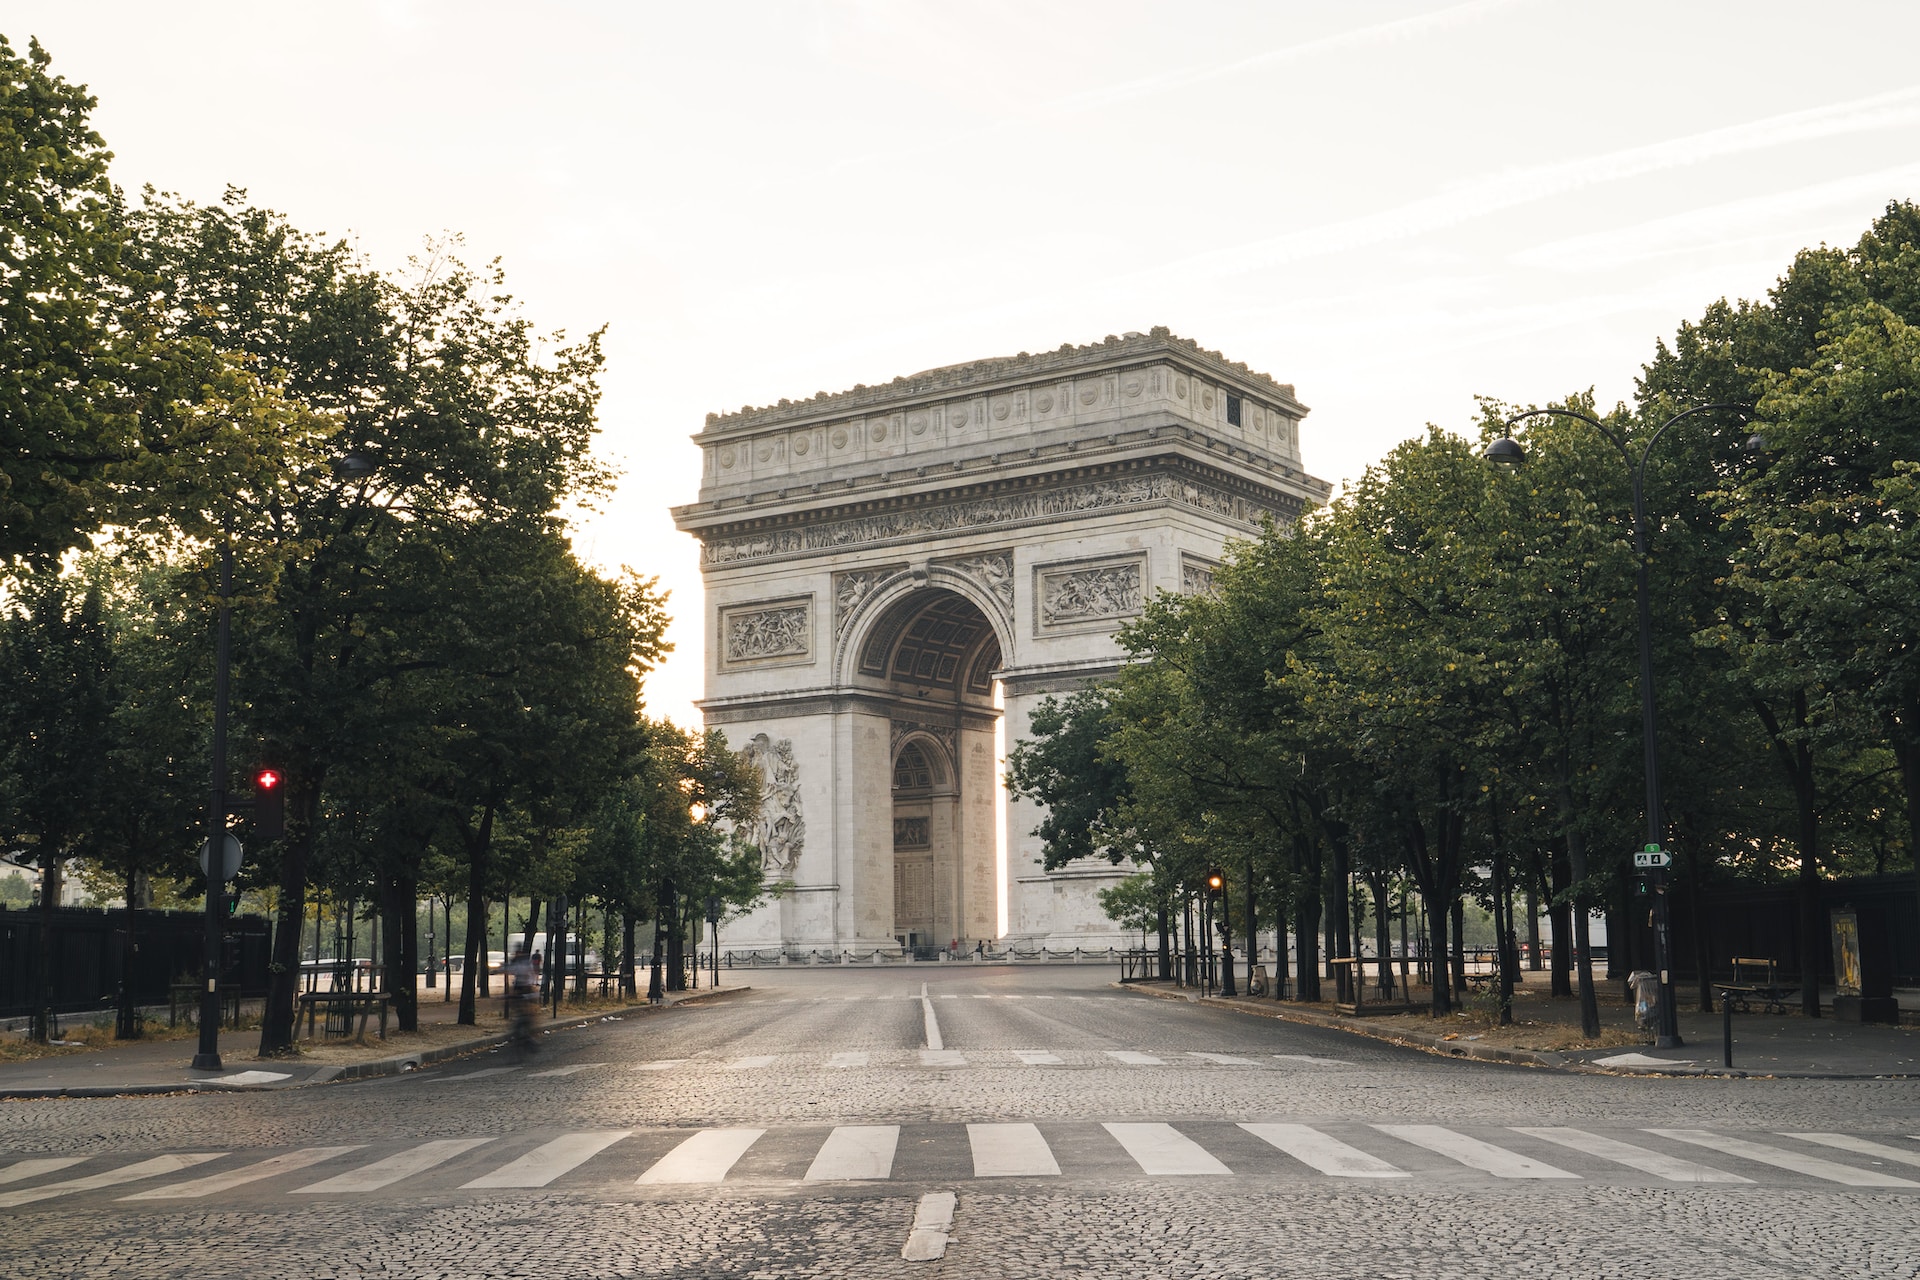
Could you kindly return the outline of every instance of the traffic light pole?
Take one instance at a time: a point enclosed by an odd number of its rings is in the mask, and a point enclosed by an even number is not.
[[[224,862],[228,806],[226,790],[226,741],[230,652],[230,607],[232,564],[231,538],[222,538],[215,664],[214,707],[211,750],[211,786],[207,818],[207,861],[205,905],[204,980],[201,1003],[198,1050],[190,1064],[193,1070],[219,1071],[223,1066],[218,1046],[220,1011],[217,983],[223,943],[221,908],[224,897]]]

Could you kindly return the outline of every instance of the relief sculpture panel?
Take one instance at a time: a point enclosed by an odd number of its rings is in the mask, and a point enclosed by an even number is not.
[[[1100,563],[1037,568],[1035,596],[1039,606],[1037,623],[1044,628],[1105,624],[1140,613],[1144,597],[1145,568],[1143,560],[1137,557]]]
[[[723,638],[723,657],[730,665],[780,660],[791,661],[810,661],[812,646],[811,601],[802,599],[770,605],[732,608],[722,611],[720,631]]]
[[[747,835],[761,853],[765,870],[769,876],[791,876],[804,849],[805,829],[796,760],[790,738],[774,741],[765,733],[755,735],[741,753],[750,765],[760,771],[764,783],[761,810]]]

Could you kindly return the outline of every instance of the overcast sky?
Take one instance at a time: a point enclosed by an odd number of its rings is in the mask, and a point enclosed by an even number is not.
[[[427,234],[462,232],[471,261],[502,257],[513,289],[539,323],[578,332],[609,325],[603,450],[626,470],[617,498],[579,540],[589,560],[656,573],[673,589],[677,654],[649,682],[652,708],[689,723],[700,688],[702,635],[696,550],[666,514],[698,491],[697,431],[706,413],[1161,324],[1298,387],[1308,469],[1338,483],[1429,422],[1466,430],[1477,393],[1533,402],[1593,386],[1605,404],[1627,396],[1655,341],[1718,297],[1759,296],[1803,245],[1852,242],[1888,200],[1920,197],[1920,4],[1907,2],[1563,4],[1547,0],[1213,3],[847,0],[839,3],[233,3],[10,0],[0,28],[19,50],[37,34],[64,76],[91,86],[118,180],[215,200],[230,182],[309,229],[351,236],[374,263],[399,269]]]

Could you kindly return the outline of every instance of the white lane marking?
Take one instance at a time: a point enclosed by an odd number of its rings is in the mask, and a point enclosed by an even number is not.
[[[441,1078],[447,1082],[463,1082],[515,1072],[522,1068],[515,1066],[488,1068]]]
[[[785,998],[775,1002],[784,1005],[797,1003],[801,1002],[796,998]]]
[[[1194,1057],[1220,1065],[1257,1065],[1254,1061],[1246,1058],[1217,1053],[1190,1051],[1188,1056]]]
[[[291,1074],[259,1070],[248,1070],[228,1075],[199,1078],[198,1083],[253,1085],[266,1084],[291,1078]]]
[[[1040,1050],[1016,1050],[1011,1051],[1026,1065],[1060,1065],[1063,1060],[1051,1052]]]
[[[1017,994],[1005,994],[1001,998],[1012,1000],[1024,999],[1024,996]]]
[[[829,1064],[833,1068],[861,1068],[869,1065],[869,1053],[860,1051],[834,1053]]]
[[[844,998],[844,1002],[855,1002],[864,998],[860,996],[849,996]]]
[[[1377,1130],[1497,1177],[1513,1179],[1580,1179],[1578,1175],[1440,1126],[1426,1125],[1394,1125],[1374,1124]]]
[[[84,1157],[31,1158],[18,1161],[0,1170],[0,1184],[15,1182],[53,1172],[82,1162]]]
[[[1081,996],[1069,996],[1065,998],[1074,1001],[1085,1001],[1089,999],[1089,997]]]
[[[1027,1123],[991,1123],[967,1125],[976,1177],[1059,1176],[1060,1170],[1048,1145],[1035,1124]]]
[[[69,1194],[117,1185],[177,1171],[219,1158],[227,1153],[216,1152],[166,1155],[157,1157],[95,1175],[0,1194],[0,1208],[9,1208]]]
[[[1747,1178],[1572,1127],[1533,1127],[1511,1126],[1515,1132],[1560,1145],[1675,1182],[1742,1184],[1752,1182]]]
[[[948,999],[950,1000],[959,998],[956,994],[941,994],[936,998],[943,999]]]
[[[294,1194],[374,1191],[437,1166],[450,1158],[491,1142],[490,1138],[432,1140],[355,1170],[312,1184],[294,1189]]]
[[[1165,1065],[1160,1058],[1145,1053],[1133,1051],[1118,1051],[1110,1050],[1105,1051],[1106,1055],[1128,1065]]]
[[[543,1187],[629,1135],[630,1129],[570,1133],[550,1141],[492,1172],[463,1184],[462,1189]]]
[[[1332,1058],[1290,1054],[1273,1054],[1274,1059],[1318,1066],[1323,1065],[1352,1065],[1348,1061]]]
[[[658,1060],[637,1064],[634,1069],[642,1071],[655,1071],[666,1070],[683,1064],[687,1061],[683,1059],[673,1059],[669,1060]]]
[[[776,1055],[757,1055],[739,1058],[727,1063],[725,1069],[731,1071],[754,1070],[764,1068],[776,1062]]]
[[[834,1128],[816,1155],[804,1177],[806,1181],[884,1180],[890,1176],[899,1133],[899,1126],[858,1126],[844,1125]]]
[[[1165,1123],[1106,1123],[1102,1126],[1116,1139],[1146,1174],[1154,1176],[1216,1175],[1230,1174],[1231,1170],[1189,1138]]]
[[[591,1068],[608,1065],[602,1062],[586,1062],[531,1073],[530,1078],[564,1077]]]
[[[1323,1174],[1339,1177],[1374,1178],[1405,1178],[1409,1174],[1380,1159],[1305,1125],[1273,1123],[1240,1123],[1241,1128]]]
[[[1891,1160],[1909,1165],[1920,1166],[1920,1152],[1893,1147],[1848,1135],[1819,1132],[1794,1132],[1780,1135],[1788,1136],[1879,1159]]]
[[[927,1193],[919,1201],[908,1239],[902,1250],[902,1259],[910,1261],[927,1261],[941,1259],[948,1244],[957,1198],[953,1192]]]
[[[933,1005],[927,995],[927,986],[923,982],[921,996],[926,1050],[938,1051],[944,1048],[943,1042]]]
[[[994,997],[989,993],[987,994],[973,994],[971,998],[980,999],[990,999]]]
[[[918,1052],[921,1066],[942,1067],[967,1066],[967,1061],[960,1052],[952,1050],[923,1049]]]
[[[309,1148],[283,1154],[240,1168],[122,1197],[122,1201],[200,1198],[256,1181],[299,1170],[349,1152],[361,1149],[364,1144]]]
[[[641,1185],[700,1183],[720,1183],[738,1160],[766,1131],[758,1128],[724,1128],[703,1130],[684,1140],[641,1175],[637,1181]]]
[[[1056,998],[1050,995],[1036,995],[1032,998],[1039,1000],[1050,1000]]]
[[[1717,1135],[1704,1130],[1674,1129],[1647,1129],[1656,1135],[1708,1148],[1741,1158],[1801,1173],[1824,1180],[1851,1186],[1914,1187],[1920,1183],[1886,1174],[1845,1166],[1825,1159],[1732,1137]]]

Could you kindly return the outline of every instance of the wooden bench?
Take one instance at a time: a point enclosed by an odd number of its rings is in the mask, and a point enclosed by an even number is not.
[[[324,1010],[326,1017],[326,1035],[346,1035],[351,1030],[356,1039],[364,1039],[368,1017],[377,1007],[379,1039],[386,1039],[390,995],[383,992],[359,992],[345,990],[325,992],[304,992],[297,995],[297,1004],[305,1011],[307,1023],[306,1039],[314,1037],[316,1016]],[[357,1031],[353,1027],[356,1013],[358,1017]],[[296,1025],[300,1017],[296,1010]]]
[[[1771,959],[1737,957],[1732,959],[1733,977],[1731,983],[1714,983],[1715,989],[1730,1008],[1743,1012],[1752,1012],[1753,1004],[1758,1003],[1767,1014],[1787,1014],[1786,1001],[1799,992],[1799,987],[1782,985],[1778,982],[1777,963]]]

